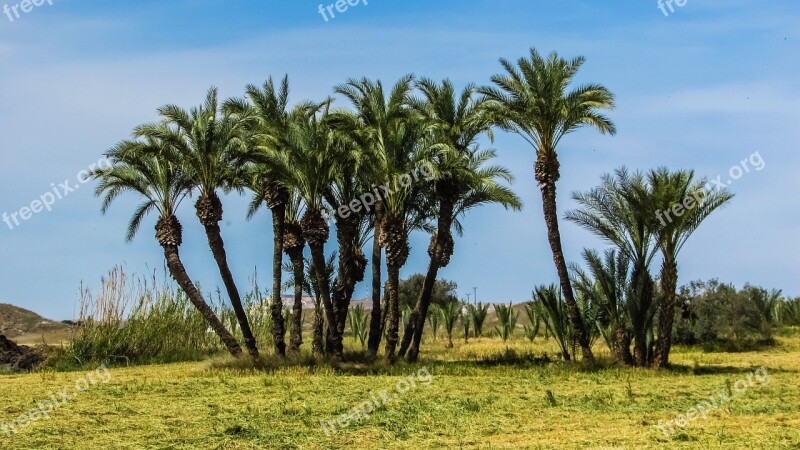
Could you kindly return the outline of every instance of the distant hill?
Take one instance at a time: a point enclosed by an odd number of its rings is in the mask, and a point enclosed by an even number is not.
[[[49,344],[57,344],[59,341],[68,339],[71,329],[70,325],[59,322],[55,322],[44,318],[37,314],[29,310],[12,305],[0,303],[0,335],[4,335],[8,338],[19,344],[33,344],[42,343],[43,340]]]

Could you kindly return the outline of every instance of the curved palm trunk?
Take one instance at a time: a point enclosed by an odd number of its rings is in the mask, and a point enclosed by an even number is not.
[[[371,283],[372,289],[372,306],[367,351],[367,359],[374,359],[377,355],[383,332],[383,315],[381,305],[381,282],[382,248],[380,238],[380,220],[376,218],[374,226],[374,232],[371,261],[372,269],[372,279]],[[376,203],[376,216],[379,217],[380,206]]]
[[[290,332],[290,351],[294,352],[298,352],[303,343],[302,336],[303,309],[302,300],[303,289],[302,282],[304,275],[304,262],[302,254],[302,249],[294,249],[289,251],[293,270],[293,276],[295,281],[294,286],[294,297],[292,322]]]
[[[210,248],[214,257],[241,330],[247,350],[252,357],[259,357],[256,340],[252,332],[246,312],[242,304],[241,298],[229,267],[219,224],[222,219],[222,207],[220,199],[214,192],[209,195],[201,196],[196,205],[197,215],[205,229]]]
[[[664,252],[664,260],[662,264],[661,277],[661,285],[663,292],[663,300],[659,317],[658,336],[655,353],[655,357],[653,363],[656,368],[668,367],[669,363],[669,355],[671,348],[671,340],[675,310],[677,282],[677,265],[670,252]]]
[[[156,239],[163,248],[167,266],[171,275],[186,294],[190,301],[200,313],[212,329],[219,337],[230,353],[235,357],[241,356],[242,350],[239,344],[234,337],[226,328],[211,308],[205,301],[202,295],[189,277],[181,260],[178,249],[182,242],[182,226],[175,215],[159,217],[156,226]]]
[[[550,157],[540,157],[536,164],[535,175],[542,194],[544,216],[548,232],[548,240],[551,248],[567,310],[577,341],[581,348],[584,361],[590,364],[594,364],[594,358],[590,345],[587,331],[574,296],[562,247],[558,222],[556,196],[556,182],[559,177],[558,163],[554,154]]]
[[[188,276],[180,258],[177,246],[163,246],[168,268],[172,276],[181,288],[187,295],[190,301],[201,314],[212,329],[219,337],[230,353],[235,357],[241,356],[242,350],[239,344],[234,337],[225,327],[215,313],[205,301],[199,291]]]
[[[451,231],[455,201],[455,187],[441,180],[436,187],[440,198],[440,208],[438,212],[438,220],[437,229],[432,238],[428,251],[430,259],[428,271],[423,283],[423,287],[403,338],[400,354],[404,355],[408,346],[407,341],[412,343],[406,359],[410,362],[415,362],[418,358],[425,323],[439,269],[447,266],[454,251],[454,243]]]
[[[282,258],[286,207],[284,202],[270,208],[272,212],[274,241],[273,256],[273,280],[271,310],[272,331],[275,353],[282,357],[286,355],[285,332],[285,325],[283,317],[283,307],[281,294],[282,274]]]

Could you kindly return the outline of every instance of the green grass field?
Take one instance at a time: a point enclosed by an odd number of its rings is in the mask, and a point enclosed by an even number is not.
[[[0,381],[0,421],[11,422],[54,394],[59,401],[62,389],[71,399],[10,436],[0,430],[0,449],[116,449],[160,448],[164,449],[355,448],[359,449],[496,448],[800,448],[800,336],[778,338],[779,346],[755,353],[709,353],[680,347],[673,353],[674,368],[670,371],[608,367],[589,370],[558,362],[542,362],[543,353],[556,354],[554,343],[513,341],[507,346],[498,339],[478,339],[446,350],[443,339],[423,347],[425,358],[417,365],[369,366],[353,363],[338,366],[284,367],[257,370],[243,369],[225,359],[206,362],[107,369],[86,379],[86,371],[1,376]],[[727,391],[729,385],[736,397],[692,421],[668,437],[656,427],[660,421],[673,420],[713,394]],[[393,400],[360,421],[333,432],[330,423],[385,390]],[[766,370],[756,381],[751,374],[761,366]],[[320,420],[328,423],[328,433],[320,426]],[[735,394],[739,379],[742,392]],[[414,376],[416,386],[406,384]],[[749,373],[751,384],[744,386]]]

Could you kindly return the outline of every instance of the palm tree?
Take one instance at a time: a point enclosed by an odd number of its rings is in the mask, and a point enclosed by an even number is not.
[[[286,75],[277,89],[271,77],[260,87],[251,84],[246,87],[246,99],[231,99],[226,102],[224,110],[236,115],[245,123],[248,133],[248,153],[242,158],[244,163],[249,163],[249,172],[246,176],[246,183],[256,197],[263,199],[272,214],[273,236],[273,257],[272,261],[273,279],[271,306],[272,330],[275,352],[280,356],[285,356],[286,351],[285,338],[285,325],[282,313],[283,309],[281,294],[282,268],[282,259],[286,210],[290,195],[288,185],[289,174],[287,138],[290,114],[288,107],[289,83]]]
[[[191,186],[175,149],[158,135],[167,134],[169,130],[161,130],[157,135],[141,137],[135,140],[124,141],[106,153],[113,165],[110,170],[98,170],[91,175],[100,180],[95,192],[96,196],[104,196],[101,209],[104,215],[113,201],[122,193],[133,192],[143,197],[143,201],[137,208],[128,226],[126,238],[130,242],[137,232],[145,216],[155,210],[159,215],[156,227],[156,238],[163,249],[166,262],[171,275],[233,356],[238,357],[243,353],[240,345],[212,310],[188,275],[179,255],[179,247],[182,242],[182,226],[176,216],[176,211],[181,202],[189,193]]]
[[[677,256],[688,239],[699,226],[710,214],[733,198],[733,194],[724,189],[710,191],[707,179],[695,180],[693,171],[681,171],[671,172],[664,167],[649,172],[648,180],[651,188],[652,204],[654,208],[651,212],[652,225],[656,230],[656,239],[663,258],[660,279],[663,298],[659,314],[658,335],[653,363],[656,368],[668,366],[675,309],[678,274]]]
[[[366,79],[356,80],[352,79],[342,85],[336,87],[335,92],[347,98],[355,107],[355,114],[345,127],[351,130],[350,135],[372,162],[370,182],[381,185],[387,189],[376,203],[376,214],[374,218],[373,269],[373,309],[371,318],[368,354],[371,358],[376,354],[383,328],[381,319],[386,318],[386,356],[393,361],[398,340],[400,315],[398,299],[399,271],[406,261],[409,253],[408,238],[410,231],[421,223],[419,215],[419,186],[401,186],[397,178],[412,172],[419,161],[419,143],[421,132],[414,122],[408,106],[410,100],[413,77],[407,76],[397,82],[387,98],[380,80],[376,82]],[[385,249],[388,275],[386,295],[388,311],[380,311],[380,253],[375,244],[379,244]]]
[[[658,249],[654,242],[656,230],[652,219],[653,201],[643,174],[639,173],[632,174],[624,167],[617,170],[613,176],[609,174],[604,175],[600,186],[585,193],[573,193],[572,198],[580,205],[580,209],[566,212],[566,218],[614,245],[624,254],[632,266],[630,277],[631,298],[626,304],[633,329],[635,363],[639,366],[647,366],[650,355],[647,336],[651,327],[656,304],[654,297],[654,282],[648,269]],[[598,280],[600,267],[590,253],[585,255],[585,259]]]
[[[323,278],[326,272],[325,245],[329,237],[329,226],[327,222],[325,199],[340,169],[339,162],[342,158],[342,151],[346,148],[329,124],[330,100],[322,104],[301,104],[292,111],[287,141],[291,156],[286,162],[291,168],[292,185],[296,190],[305,205],[305,212],[300,222],[303,237],[309,245],[314,266],[328,330],[335,331],[338,321],[331,295],[331,285]],[[340,358],[342,354],[339,333],[329,332],[326,348],[335,357]]]
[[[480,90],[486,97],[498,125],[523,137],[534,149],[537,155],[534,172],[542,194],[544,216],[548,231],[548,238],[570,319],[585,361],[592,363],[593,357],[586,328],[575,300],[561,243],[556,202],[556,184],[560,176],[560,166],[557,155],[557,147],[563,137],[585,126],[593,127],[603,134],[615,134],[616,130],[612,121],[598,111],[614,108],[614,95],[605,87],[598,84],[589,84],[567,91],[577,72],[585,60],[582,56],[568,61],[553,51],[546,60],[534,49],[530,49],[530,59],[520,58],[516,66],[506,59],[499,60],[507,73],[492,76],[492,81],[497,87],[486,87]]]
[[[517,210],[521,209],[521,203],[515,194],[497,182],[501,180],[512,183],[513,177],[507,169],[498,166],[482,167],[495,156],[493,152],[480,152],[477,148],[477,138],[486,133],[490,138],[492,123],[480,100],[475,99],[476,88],[468,85],[458,96],[452,83],[445,79],[440,85],[429,79],[423,79],[416,83],[423,95],[423,100],[412,100],[412,106],[429,135],[431,145],[427,163],[429,168],[437,173],[433,194],[436,205],[437,228],[432,234],[428,251],[430,259],[429,266],[420,295],[405,332],[399,354],[403,356],[414,338],[407,360],[415,361],[418,356],[425,321],[439,269],[447,266],[454,251],[452,228],[456,215],[481,204],[496,203]]]
[[[197,216],[205,230],[209,245],[217,265],[243,335],[245,345],[251,356],[258,357],[259,353],[256,341],[229,266],[219,224],[223,216],[223,207],[216,190],[230,191],[241,178],[241,171],[236,160],[246,147],[241,121],[231,115],[219,113],[216,87],[207,92],[205,104],[188,112],[175,105],[166,105],[158,110],[169,133],[160,136],[176,148],[187,178],[200,193],[195,206]],[[139,135],[156,134],[166,129],[157,125],[145,125],[136,129]]]

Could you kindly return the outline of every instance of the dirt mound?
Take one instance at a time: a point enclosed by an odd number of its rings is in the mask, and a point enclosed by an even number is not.
[[[0,368],[9,371],[30,371],[38,367],[46,360],[48,351],[47,347],[41,346],[33,348],[23,345],[18,345],[7,339],[4,335],[0,335]]]
[[[33,312],[13,305],[0,303],[0,334],[13,339],[25,335],[46,335],[55,334],[71,329],[68,324],[48,320]]]

